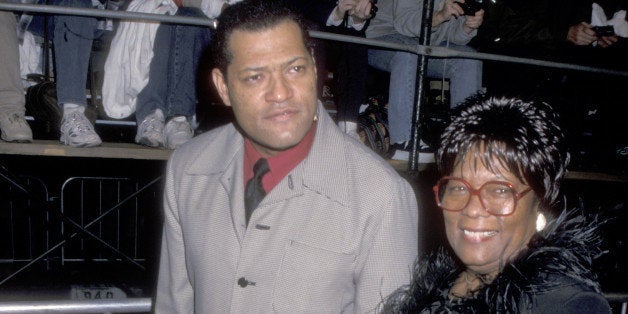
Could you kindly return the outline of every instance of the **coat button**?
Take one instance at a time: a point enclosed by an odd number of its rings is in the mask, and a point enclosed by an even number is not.
[[[240,287],[244,288],[248,286],[248,282],[244,277],[240,277],[237,282]]]

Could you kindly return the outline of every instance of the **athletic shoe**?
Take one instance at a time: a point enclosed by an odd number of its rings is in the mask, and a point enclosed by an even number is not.
[[[89,121],[81,110],[72,110],[68,113],[64,113],[60,129],[61,136],[60,141],[62,144],[74,147],[91,147],[98,146],[102,143],[101,139],[95,131],[91,122]]]
[[[0,110],[0,121],[1,139],[10,142],[32,142],[33,137],[31,129],[24,117],[23,113],[13,112],[4,112],[4,110]]]
[[[164,147],[164,118],[163,114],[161,110],[157,109],[155,112],[147,116],[138,126],[137,133],[135,138],[135,142],[139,144],[151,147]]]
[[[175,149],[179,147],[192,138],[194,134],[193,130],[190,123],[185,116],[176,116],[168,121],[168,122],[165,126],[164,134],[166,146],[166,148],[171,149]]]

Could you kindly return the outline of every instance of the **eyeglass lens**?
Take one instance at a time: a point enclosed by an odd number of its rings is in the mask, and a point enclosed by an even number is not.
[[[489,213],[497,215],[509,215],[514,211],[515,197],[515,192],[507,183],[491,182],[486,183],[478,190],[473,189],[466,182],[459,179],[444,179],[439,182],[438,191],[438,201],[441,208],[451,211],[459,211],[465,208],[469,202],[472,195],[477,194],[483,206]]]

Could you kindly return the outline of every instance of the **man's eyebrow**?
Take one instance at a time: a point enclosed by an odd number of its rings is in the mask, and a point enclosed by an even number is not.
[[[238,72],[257,72],[266,70],[269,66],[261,66],[259,67],[247,67]],[[297,56],[281,64],[281,67],[284,67],[294,63],[300,60],[307,60],[307,57],[303,56]]]

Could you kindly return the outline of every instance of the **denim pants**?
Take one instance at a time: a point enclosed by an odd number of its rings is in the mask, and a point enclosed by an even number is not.
[[[149,72],[149,80],[147,84],[138,95],[136,111],[136,117],[138,124],[157,109],[161,109],[166,118],[181,115],[191,118],[195,114],[197,101],[196,86],[196,81],[199,59],[203,50],[210,42],[210,30],[205,27],[185,25],[161,24],[157,31],[153,49],[154,55],[151,61]],[[177,10],[176,16],[205,17],[200,9],[182,7]]]
[[[93,40],[102,36],[104,32],[97,29],[97,19],[92,17],[75,16],[67,15],[58,15],[54,17],[54,36],[53,40],[54,46],[57,98],[59,105],[66,103],[71,103],[84,106],[87,106],[86,95],[86,87],[88,70]],[[91,0],[61,0],[54,3],[58,5],[85,8],[93,8]]]
[[[411,129],[416,83],[416,72],[418,60],[418,55],[412,53],[390,50],[370,49],[368,57],[370,65],[378,69],[391,73],[389,91],[388,121],[390,130],[390,143],[400,143],[411,140]],[[450,59],[430,58],[427,67],[427,77],[443,77],[450,80],[450,89],[451,103],[454,107],[481,89],[482,83],[482,62],[478,60],[454,58]],[[418,38],[396,34],[373,38],[391,42],[415,45],[419,44]],[[450,48],[459,50],[474,51],[471,47],[449,44]]]

